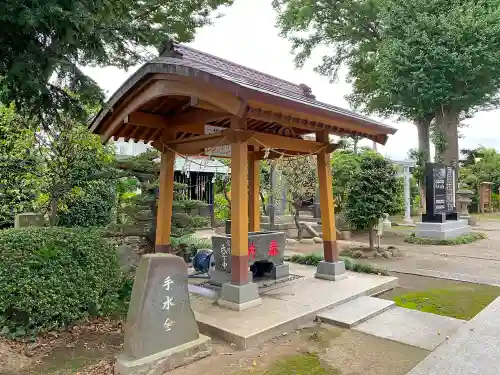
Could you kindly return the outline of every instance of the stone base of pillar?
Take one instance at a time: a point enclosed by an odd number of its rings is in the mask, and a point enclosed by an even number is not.
[[[227,272],[218,270],[219,269],[214,269],[210,271],[210,276],[209,283],[213,285],[220,286],[221,286],[226,283],[230,283],[232,279],[231,275],[232,274]],[[253,276],[251,271],[249,271],[248,274],[248,279],[251,283],[253,280]]]
[[[270,274],[270,277],[275,280],[282,279],[280,278],[288,277],[290,273],[289,272],[289,265],[287,264],[283,264],[281,265],[274,265],[272,270]]]
[[[222,289],[220,297],[218,301],[219,305],[233,310],[242,311],[262,304],[262,301],[259,295],[257,284],[251,282],[243,285],[237,285],[230,283],[226,283],[222,285]]]
[[[317,271],[315,275],[316,278],[334,281],[343,279],[347,278],[347,275],[344,262],[343,261],[329,262],[321,261],[317,267]]]
[[[413,219],[411,217],[409,218],[405,218],[403,219],[403,223],[407,225],[413,225],[414,223]]]
[[[144,358],[136,359],[130,359],[123,355],[118,356],[114,369],[114,374],[119,375],[150,375],[167,373],[178,367],[183,366],[210,355],[212,351],[211,338],[200,334],[198,339],[158,353],[149,356]]]

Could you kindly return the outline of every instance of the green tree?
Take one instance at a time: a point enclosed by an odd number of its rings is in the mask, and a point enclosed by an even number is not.
[[[331,163],[332,165],[332,179],[335,209],[335,213],[341,213],[344,209],[347,187],[349,183],[357,172],[360,166],[360,157],[352,152],[347,150],[340,150],[332,153]]]
[[[497,104],[497,94],[500,83],[500,3],[496,1],[480,1],[464,0],[456,1],[434,0],[417,0],[410,3],[402,0],[383,0],[380,15],[380,21],[384,26],[383,40],[379,47],[379,60],[376,68],[380,75],[379,84],[385,90],[396,96],[414,95],[434,114],[435,122],[433,140],[435,144],[437,160],[458,167],[458,128],[461,118],[468,116],[480,109],[486,109]]]
[[[111,224],[117,203],[117,191],[116,186],[117,184],[115,179],[99,179],[82,183],[79,187],[73,189],[67,198],[63,200],[64,206],[58,215],[58,225],[68,227],[104,227]]]
[[[5,0],[0,2],[0,43],[2,50],[0,57],[0,103],[16,102],[18,108],[50,125],[60,109],[86,115],[80,102],[91,103],[101,102],[104,96],[97,84],[81,70],[80,66],[114,66],[126,68],[136,65],[149,56],[151,47],[160,48],[169,37],[179,41],[188,41],[192,39],[197,28],[211,21],[211,12],[221,5],[230,5],[232,0],[170,0],[126,1],[108,0],[96,2],[68,0],[24,1]],[[67,93],[65,88],[79,94],[78,100]]]
[[[305,201],[313,201],[316,191],[317,183],[316,160],[314,156],[302,156],[298,157],[281,158],[270,162],[274,164],[275,168],[278,172],[278,179],[274,193],[276,197],[280,197],[285,185],[288,193],[287,198],[293,212],[294,220],[297,230],[299,239],[302,239],[302,228],[300,224],[300,211]]]
[[[136,236],[143,238],[146,242],[146,251],[152,252],[154,248],[156,231],[158,191],[159,163],[159,153],[155,150],[149,150],[132,158],[117,160],[117,166],[123,179],[133,179],[137,181],[138,192],[134,194],[128,194],[120,199],[121,203],[118,213],[121,217],[120,222],[115,228],[110,228],[112,232],[110,235],[125,237]],[[201,201],[186,199],[185,184],[174,183],[174,189],[173,214],[172,219],[171,240],[176,252],[183,251],[184,245],[188,245],[195,230],[208,224],[209,219],[199,216],[196,211],[207,204]]]
[[[426,163],[430,158],[430,126],[435,112],[413,92],[398,96],[380,84],[380,74],[378,67],[380,45],[384,39],[390,37],[384,31],[384,25],[380,17],[381,6],[385,0],[343,0],[326,2],[317,0],[274,0],[274,5],[278,13],[278,25],[282,32],[282,36],[289,38],[293,44],[293,48],[296,53],[296,61],[299,66],[303,65],[317,47],[327,45],[329,53],[323,54],[322,63],[316,67],[316,71],[332,80],[337,80],[340,67],[347,67],[347,80],[353,84],[353,91],[347,98],[351,105],[358,110],[383,116],[394,116],[413,123],[417,126],[419,149]]]
[[[437,159],[456,166],[458,162],[458,126],[461,118],[481,109],[496,105],[498,85],[500,77],[500,34],[498,30],[500,11],[500,5],[497,1],[447,0],[419,0],[410,2],[402,0],[342,0],[334,1],[306,0],[275,0],[274,4],[279,13],[278,23],[284,36],[290,38],[297,53],[297,63],[302,64],[317,46],[325,44],[330,48],[317,69],[322,74],[335,79],[341,66],[346,66],[354,91],[350,98],[353,104],[367,111],[387,115],[397,115],[414,122],[419,128],[419,149],[425,162],[429,159],[429,130],[431,122],[435,118],[433,138],[437,151]]]
[[[347,191],[347,197],[344,208],[345,216],[349,223],[350,223],[358,229],[368,228],[369,236],[370,250],[374,248],[374,227],[385,212],[390,215],[397,213],[401,206],[402,186],[401,180],[397,176],[397,171],[391,162],[375,152],[367,151],[361,155],[360,167],[356,172],[348,184]]]
[[[37,149],[43,162],[43,183],[41,191],[47,195],[46,211],[50,212],[50,225],[57,225],[58,211],[63,208],[65,200],[71,200],[71,194],[75,188],[82,188],[91,181],[109,179],[108,171],[111,170],[114,159],[114,151],[111,145],[103,146],[98,136],[89,133],[86,126],[72,118],[70,114],[65,113],[60,115],[57,121],[47,128],[36,133]]]
[[[14,105],[4,106],[0,104],[0,227],[8,227],[13,225],[15,214],[34,210],[34,200],[38,185],[35,173],[39,168],[39,161],[33,152],[34,144],[34,139],[31,132],[27,130],[22,123],[26,120],[16,112]]]

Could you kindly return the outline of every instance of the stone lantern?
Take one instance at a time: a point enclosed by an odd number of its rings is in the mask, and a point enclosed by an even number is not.
[[[457,189],[457,200],[458,206],[457,208],[459,212],[460,218],[468,220],[468,225],[476,225],[475,221],[470,214],[468,210],[469,206],[472,201],[471,197],[473,196],[473,191],[463,188]]]

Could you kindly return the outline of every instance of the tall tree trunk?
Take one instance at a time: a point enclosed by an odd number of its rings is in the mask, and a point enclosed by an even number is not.
[[[264,216],[268,215],[267,214],[267,209],[264,194],[262,191],[259,191],[260,198],[262,203],[262,211]]]
[[[369,246],[370,250],[373,250],[374,248],[374,226],[371,222],[368,226],[369,236]]]
[[[436,148],[436,160],[445,164],[454,166],[458,172],[459,160],[458,133],[459,116],[456,110],[444,108],[437,109],[435,118],[436,122],[434,131],[435,133],[433,137]]]
[[[299,242],[302,238],[302,228],[300,224],[299,218],[301,205],[302,201],[299,199],[294,199],[294,205],[293,203],[294,211],[294,222],[296,226],[297,230],[297,234]]]
[[[51,196],[50,207],[50,213],[49,222],[50,226],[55,226],[57,223],[57,216],[58,198],[54,195]]]
[[[421,163],[422,163],[421,167],[425,170],[425,166],[430,160],[430,126],[432,119],[425,118],[427,119],[421,119],[414,121],[418,131],[418,150],[422,158]],[[419,183],[420,197],[420,209],[424,209],[426,207],[425,202],[426,198],[425,191],[425,174],[422,172]]]

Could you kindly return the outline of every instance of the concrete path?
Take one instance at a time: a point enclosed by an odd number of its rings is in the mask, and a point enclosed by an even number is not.
[[[388,238],[384,241],[384,245],[395,245],[404,252],[405,256],[401,258],[360,260],[362,262],[373,264],[393,272],[404,273],[491,285],[500,286],[500,220],[479,221],[479,226],[474,228],[475,231],[481,231],[487,234],[489,238],[475,243],[463,245],[449,246],[411,245],[403,243],[402,238]],[[297,245],[290,248],[291,252],[312,253],[323,253],[321,244],[307,246]],[[349,246],[346,241],[338,241],[341,247]]]
[[[500,371],[500,298],[498,298],[470,321],[460,327],[457,333],[439,347],[418,365],[407,374],[410,375],[498,375]]]
[[[372,335],[429,350],[433,350],[454,333],[464,324],[464,321],[457,319],[403,308],[395,307],[380,314],[353,328],[355,330]]]

